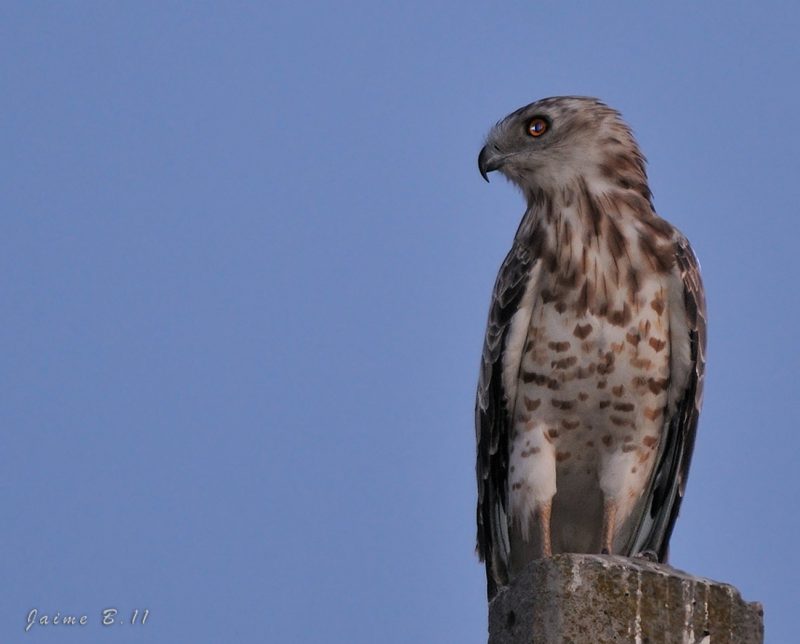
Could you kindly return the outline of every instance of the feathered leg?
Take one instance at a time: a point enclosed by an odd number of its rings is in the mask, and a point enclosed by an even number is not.
[[[541,557],[548,557],[552,556],[551,527],[551,521],[552,499],[538,505],[536,512],[540,531]]]
[[[614,537],[614,532],[617,509],[617,504],[615,500],[611,499],[606,499],[604,505],[603,519],[602,536],[602,554],[612,554],[612,545]]]

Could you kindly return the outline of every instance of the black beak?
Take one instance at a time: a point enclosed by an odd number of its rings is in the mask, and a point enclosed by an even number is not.
[[[507,155],[503,155],[493,146],[486,145],[481,149],[478,159],[478,165],[480,173],[485,180],[489,183],[488,173],[501,168]]]

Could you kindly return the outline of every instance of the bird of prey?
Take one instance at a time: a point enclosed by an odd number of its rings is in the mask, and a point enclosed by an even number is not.
[[[562,552],[620,554],[666,561],[668,543],[684,492],[702,399],[705,344],[705,303],[698,263],[686,237],[655,213],[642,154],[620,114],[593,97],[556,97],[539,100],[514,112],[493,126],[477,161],[482,176],[497,170],[519,187],[528,204],[512,246],[499,271],[491,301],[476,399],[478,555],[486,564],[489,599],[531,560]]]

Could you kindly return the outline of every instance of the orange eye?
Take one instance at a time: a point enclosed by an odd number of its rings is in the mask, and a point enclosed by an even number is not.
[[[534,117],[529,123],[527,128],[528,134],[534,137],[539,137],[547,131],[548,127],[548,122],[544,118],[538,117]]]

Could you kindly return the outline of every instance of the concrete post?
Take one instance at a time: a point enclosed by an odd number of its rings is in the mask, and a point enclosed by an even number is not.
[[[761,644],[763,640],[763,611],[760,604],[743,602],[738,591],[732,586],[692,576],[666,565],[615,556],[587,555],[557,555],[551,558],[535,561],[492,601],[489,608],[489,644],[554,644],[558,643],[595,644],[629,642],[639,644]]]

